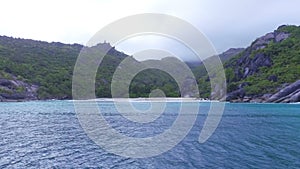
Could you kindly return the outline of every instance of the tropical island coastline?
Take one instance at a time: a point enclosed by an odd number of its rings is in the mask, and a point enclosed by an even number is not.
[[[256,39],[248,48],[232,48],[219,55],[220,58],[223,63],[226,75],[227,89],[226,97],[219,99],[219,101],[238,102],[279,103],[295,103],[300,101],[300,59],[299,55],[300,47],[300,27],[291,25],[283,25],[274,31]],[[72,99],[72,74],[77,57],[81,50],[85,46],[77,44],[65,44],[57,42],[50,43],[39,41],[0,36],[0,101],[5,102],[15,101],[48,100],[54,99],[61,100],[68,100]],[[196,90],[190,89],[186,92],[181,93],[178,86],[172,77],[163,71],[155,70],[145,71],[140,73],[134,78],[129,91],[130,98],[147,98],[149,94],[152,90],[159,89],[163,91],[167,98],[182,98],[186,97],[195,98],[208,98],[205,100],[212,100],[210,81],[203,63],[193,63],[187,62],[187,64],[194,74],[199,88],[199,96],[197,96]],[[94,47],[100,50],[109,50],[103,64],[99,68],[96,78],[96,89],[95,94],[97,98],[111,98],[110,87],[111,82],[114,72],[125,58],[129,58],[134,66],[141,67],[144,65],[132,57],[120,52],[108,43],[105,42]],[[165,58],[161,60],[165,65],[177,66],[180,61],[174,58]],[[186,76],[186,87],[193,82]],[[219,90],[218,86],[213,86],[213,90]]]

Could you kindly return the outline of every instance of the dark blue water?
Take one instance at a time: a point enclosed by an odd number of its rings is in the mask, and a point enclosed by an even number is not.
[[[141,159],[126,158],[109,153],[97,145],[85,134],[78,121],[72,102],[64,101],[46,102],[6,103],[0,103],[0,168],[49,168],[53,167],[64,168],[83,168],[87,167],[100,168],[220,168],[300,168],[300,104],[226,104],[225,111],[218,128],[209,140],[202,144],[198,142],[199,134],[206,116],[205,112],[209,107],[209,103],[204,103],[200,105],[201,110],[194,126],[185,139],[172,149],[158,156]],[[134,137],[145,137],[162,133],[171,126],[177,115],[178,103],[168,103],[166,112],[153,123],[142,125],[133,123],[119,115],[109,101],[100,105],[101,109],[105,110],[104,116],[115,129],[126,135]]]

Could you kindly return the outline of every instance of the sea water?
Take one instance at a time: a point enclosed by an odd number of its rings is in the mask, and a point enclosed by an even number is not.
[[[198,139],[211,103],[203,103],[193,102],[188,104],[199,104],[199,111],[195,122],[185,138],[170,150],[156,156],[145,158],[134,158],[119,156],[107,151],[102,147],[93,142],[84,131],[80,124],[72,101],[38,101],[34,102],[8,103],[0,103],[0,168],[83,168],[87,167],[96,168],[219,168],[300,168],[300,104],[248,104],[226,103],[222,118],[217,128],[211,137],[205,143],[199,143]],[[98,102],[99,109],[111,127],[122,134],[131,137],[141,138],[159,135],[172,126],[178,115],[180,102],[167,102],[164,113],[152,122],[142,124],[130,121],[122,116],[111,101]],[[143,110],[149,109],[149,103],[137,102],[133,105]]]

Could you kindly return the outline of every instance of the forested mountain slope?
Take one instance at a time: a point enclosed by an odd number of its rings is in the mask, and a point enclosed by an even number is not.
[[[273,32],[267,34],[255,40],[247,49],[233,48],[219,55],[224,65],[226,75],[227,87],[227,96],[223,100],[238,102],[300,102],[300,27],[283,25]],[[72,79],[73,70],[78,56],[81,50],[84,46],[77,44],[50,43],[46,42],[0,36],[0,100],[22,100],[45,99],[71,99]],[[148,69],[138,73],[129,86],[129,97],[148,97],[152,90],[159,89],[165,92],[166,96],[177,97],[193,97],[210,98],[211,92],[210,80],[203,63],[198,64],[188,63],[197,80],[199,89],[199,93],[194,89],[184,90],[193,83],[190,76],[183,77],[184,84],[177,84],[175,79],[167,73],[157,69]],[[101,43],[93,47],[100,51],[110,49],[103,61],[100,65],[96,77],[95,92],[97,97],[112,97],[111,92],[111,80],[116,70],[120,69],[119,64],[126,59],[129,59],[131,67],[145,67],[146,62],[139,62],[132,57],[118,51],[108,43]],[[161,61],[163,67],[167,68],[173,66],[175,68],[170,72],[180,73],[182,67],[179,60],[174,58],[166,58]],[[214,91],[218,90],[217,86],[213,86]],[[119,79],[130,77],[125,75]],[[146,63],[154,64],[153,60]],[[203,62],[210,62],[208,59]],[[120,93],[120,97],[124,96]]]
[[[224,65],[227,81],[227,96],[225,100],[237,102],[295,102],[299,101],[300,90],[300,86],[297,81],[300,80],[300,27],[283,25],[273,32],[267,34],[257,39],[248,47],[240,53],[224,63]],[[207,86],[209,82],[207,75],[200,78],[199,83],[203,86]],[[209,88],[201,88],[200,91],[204,95],[209,96],[210,91]],[[275,94],[280,92],[283,94]]]
[[[81,50],[84,46],[77,44],[66,44],[54,42],[53,43],[24,39],[20,39],[3,36],[0,36],[0,100],[21,100],[44,99],[71,99],[72,77],[74,66]],[[117,67],[124,59],[130,57],[135,64],[141,64],[130,56],[118,51],[108,43],[101,43],[91,48],[96,48],[100,52],[110,49],[107,53],[99,67],[96,79],[96,90],[95,92],[97,97],[111,97],[110,88],[111,79]],[[130,95],[134,97],[148,96],[151,90],[156,88],[160,88],[165,91],[167,96],[171,96],[176,97],[180,96],[178,88],[173,78],[172,78],[167,74],[157,70],[149,70],[137,75],[136,79],[131,86]],[[138,91],[142,86],[146,86],[144,90]],[[29,95],[34,95],[34,97],[29,97]],[[17,85],[17,80],[19,84]]]

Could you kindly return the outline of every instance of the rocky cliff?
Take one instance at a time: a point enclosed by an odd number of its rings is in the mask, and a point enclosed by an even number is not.
[[[266,48],[270,43],[279,43],[289,37],[289,33],[281,32],[277,30],[273,32],[266,34],[266,35],[259,38],[253,42],[251,46],[245,49],[237,60],[226,65],[226,67],[232,67],[234,70],[236,80],[239,80],[244,79],[258,72],[260,67],[271,67],[272,65],[272,61],[271,56],[270,56],[263,52],[259,52],[259,50]]]
[[[228,61],[225,65],[228,87],[228,93],[226,99],[227,101],[238,102],[286,102],[299,102],[300,66],[300,28],[296,26],[289,26],[283,25],[273,32],[267,34],[257,39],[247,48],[238,55]]]
[[[38,99],[37,94],[38,86],[27,83],[21,80],[18,80],[17,77],[10,75],[10,76],[5,78],[0,76],[0,101],[21,101],[32,100],[36,100]]]
[[[234,102],[299,102],[300,58],[300,27],[283,25],[274,31],[256,39],[250,46],[245,49],[230,49],[219,56],[224,64],[227,83],[227,96],[223,100]],[[0,101],[20,100],[53,99],[71,99],[72,74],[77,57],[83,46],[76,44],[51,43],[0,36]],[[130,97],[148,97],[151,91],[158,88],[164,91],[167,96],[174,97],[180,96],[179,87],[171,76],[159,70],[150,70],[150,72],[141,72],[135,77],[130,85]],[[96,78],[96,97],[111,97],[110,88],[111,79],[119,64],[126,58],[131,58],[133,67],[144,66],[133,58],[123,53],[118,51],[108,43],[103,43],[91,48],[102,50],[110,49],[100,65]],[[211,91],[210,81],[203,63],[197,64],[189,63],[197,80],[199,91],[199,97],[203,98],[220,99],[212,97],[216,94]],[[197,90],[191,87],[193,83],[189,75],[180,80],[185,83],[180,85],[184,87],[182,97],[198,97]],[[166,68],[170,67],[177,68],[171,71],[181,75],[180,66],[168,58],[162,60]],[[226,92],[218,90],[224,86],[213,86],[214,91]],[[224,67],[220,66],[215,68],[216,73]],[[215,58],[214,56],[204,61],[205,62]]]
[[[299,80],[294,83],[291,84],[286,87],[285,87],[278,92],[270,96],[266,101],[267,102],[274,102],[276,103],[281,102],[286,103],[295,102],[299,102],[300,100],[300,80]]]

